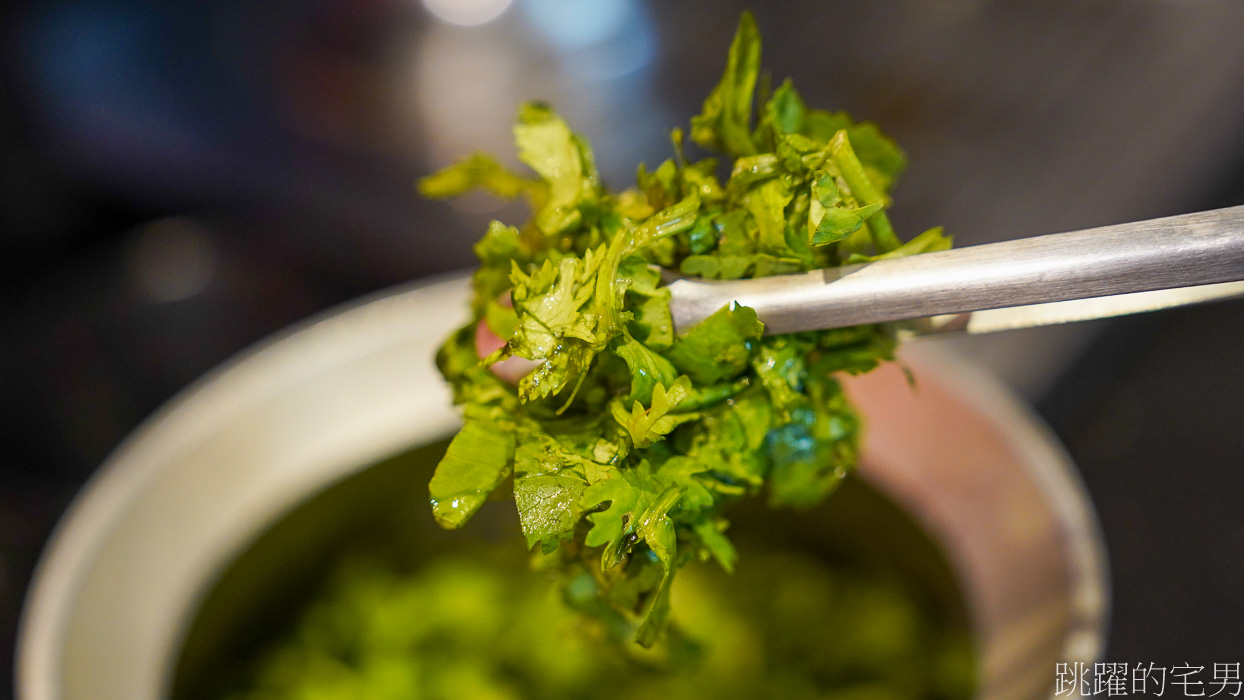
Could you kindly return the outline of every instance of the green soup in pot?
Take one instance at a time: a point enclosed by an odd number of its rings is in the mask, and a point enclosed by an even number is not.
[[[732,514],[742,556],[733,575],[710,564],[688,566],[675,585],[674,626],[660,645],[644,650],[573,607],[592,604],[591,580],[582,581],[584,596],[575,601],[575,585],[563,590],[519,555],[517,522],[509,503],[492,503],[480,514],[482,525],[461,533],[440,530],[423,507],[428,473],[445,445],[418,449],[378,465],[331,488],[285,516],[230,565],[207,594],[186,639],[173,686],[176,700],[499,698],[968,698],[973,694],[973,653],[963,600],[941,551],[907,515],[863,481],[852,477],[829,505],[804,514],[743,507]]]

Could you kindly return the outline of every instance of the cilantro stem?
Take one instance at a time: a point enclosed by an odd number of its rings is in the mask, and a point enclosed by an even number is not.
[[[829,143],[830,153],[842,176],[861,205],[882,204],[881,208],[866,221],[878,253],[887,253],[903,245],[896,235],[884,211],[885,201],[868,176],[852,147],[845,129],[837,132]]]
[[[744,15],[730,51],[727,69],[691,125],[690,140],[731,157],[729,181],[720,183],[716,158],[688,161],[681,130],[670,135],[675,157],[651,172],[641,166],[635,188],[613,195],[601,184],[589,144],[544,104],[523,108],[514,131],[520,158],[540,179],[518,175],[481,155],[425,181],[424,192],[443,195],[477,187],[530,198],[534,217],[519,228],[494,223],[475,250],[482,264],[475,278],[474,322],[443,345],[437,361],[471,422],[452,444],[434,477],[434,507],[442,524],[460,525],[509,475],[524,537],[546,553],[563,549],[555,563],[568,590],[590,573],[596,590],[579,591],[579,606],[644,646],[654,643],[668,622],[670,581],[683,563],[713,555],[729,570],[734,558],[720,515],[728,504],[767,488],[772,506],[808,506],[828,496],[857,460],[859,420],[830,373],[866,371],[892,356],[893,335],[888,326],[767,337],[753,309],[733,303],[677,336],[655,263],[689,274],[721,279],[764,276],[941,249],[950,241],[935,228],[902,247],[884,211],[893,179],[903,167],[903,153],[871,124],[853,124],[847,115],[806,108],[789,82],[773,92],[759,76],[760,40],[750,13]],[[503,354],[543,361],[512,388],[486,368]],[[480,363],[476,341],[479,328],[512,329],[508,342]],[[511,287],[512,313],[495,302],[498,294]],[[756,97],[764,102],[756,130],[751,127]]]

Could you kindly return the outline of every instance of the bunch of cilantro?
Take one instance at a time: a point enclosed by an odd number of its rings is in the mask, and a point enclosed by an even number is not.
[[[504,198],[526,198],[534,214],[521,228],[494,221],[474,248],[481,262],[474,279],[473,319],[442,346],[437,363],[466,414],[463,428],[450,445],[429,486],[435,518],[446,528],[460,528],[495,490],[510,482],[528,547],[540,546],[540,563],[561,571],[567,599],[646,647],[656,641],[668,620],[670,581],[685,562],[712,558],[729,571],[737,555],[725,533],[727,505],[764,491],[771,506],[810,507],[822,501],[857,463],[860,421],[833,375],[864,372],[893,357],[895,334],[883,325],[767,337],[753,309],[732,303],[680,335],[674,334],[660,267],[712,280],[767,276],[945,249],[951,241],[935,228],[902,244],[886,216],[890,189],[906,162],[900,149],[871,123],[854,123],[844,114],[807,108],[789,81],[770,91],[759,78],[760,40],[753,18],[745,13],[731,45],[724,75],[691,122],[690,140],[730,159],[729,177],[721,183],[717,158],[687,159],[680,129],[672,133],[675,157],[651,171],[639,166],[636,187],[614,194],[603,187],[588,143],[544,104],[524,104],[514,128],[519,157],[537,177],[520,176],[480,153],[420,181],[424,195],[447,198],[479,187]],[[515,386],[500,379],[488,367],[511,356],[540,363]],[[482,360],[476,352],[477,325],[482,322],[506,344]]]

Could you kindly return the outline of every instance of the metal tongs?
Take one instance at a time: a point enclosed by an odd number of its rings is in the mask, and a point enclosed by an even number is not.
[[[1244,206],[989,244],[797,274],[735,281],[711,281],[683,278],[669,284],[674,327],[680,333],[732,301],[753,307],[770,335],[897,321],[904,337],[950,332],[981,333],[1103,318],[1244,296]]]

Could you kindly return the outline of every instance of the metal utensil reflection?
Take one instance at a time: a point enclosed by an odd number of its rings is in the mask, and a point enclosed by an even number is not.
[[[980,333],[1116,316],[1244,295],[1244,210],[1244,206],[1159,219],[1009,241],[797,274],[736,281],[677,280],[669,285],[675,329],[684,330],[732,301],[754,308],[770,335],[883,322],[903,322],[908,336],[953,331]]]

